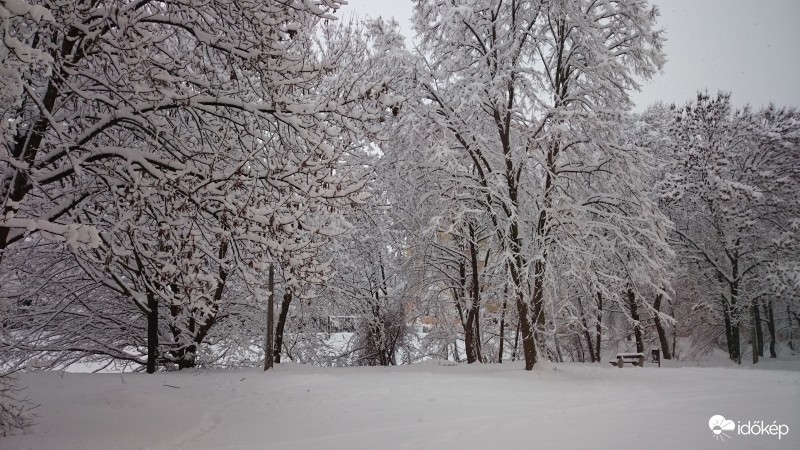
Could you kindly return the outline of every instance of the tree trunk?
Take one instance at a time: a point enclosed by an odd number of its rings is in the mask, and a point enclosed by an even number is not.
[[[773,308],[773,304],[770,299],[767,306],[768,329],[770,336],[770,358],[776,358],[777,356],[775,347],[776,335],[776,328],[775,324]]]
[[[602,322],[603,302],[602,298],[602,294],[598,292],[597,295],[597,321],[596,328],[595,349],[595,353],[597,358],[597,362],[601,362],[601,342]]]
[[[228,244],[223,241],[220,245],[218,256],[220,263],[218,274],[219,278],[212,297],[210,305],[208,305],[207,312],[196,307],[191,308],[186,328],[176,325],[183,310],[183,305],[171,305],[170,312],[173,317],[171,327],[175,343],[181,344],[179,348],[170,352],[171,358],[177,363],[179,370],[195,367],[197,350],[202,344],[207,334],[216,321],[226,284],[228,272],[222,262],[227,254]],[[179,288],[173,284],[172,289],[177,294]],[[195,318],[195,314],[201,314],[200,323]],[[188,332],[188,338],[182,336]]]
[[[557,362],[562,363],[563,361],[563,356],[561,350],[559,341],[558,336],[557,334],[554,334],[553,339],[554,346],[556,354],[556,358]]]
[[[761,317],[760,302],[754,300],[753,305],[754,320],[756,341],[756,347],[758,351],[758,356],[763,358],[764,350],[764,345],[763,330],[761,321]]]
[[[512,242],[514,246],[513,253],[515,257],[508,265],[514,286],[520,328],[522,340],[523,352],[525,360],[525,370],[532,370],[537,360],[537,351],[533,327],[531,322],[528,304],[525,300],[524,295],[523,281],[521,272],[524,267],[524,263],[521,253],[520,242],[517,238],[518,229],[516,223],[512,225]]]
[[[528,306],[524,300],[524,292],[520,290],[517,296],[517,305],[520,316],[520,330],[522,334],[523,352],[525,359],[525,370],[532,370],[536,361],[537,356],[532,326],[529,316]]]
[[[758,348],[758,338],[756,330],[757,326],[757,314],[756,312],[757,306],[755,302],[751,302],[750,308],[751,322],[750,339],[752,354],[752,360],[753,364],[757,364],[759,359]]]
[[[673,328],[672,339],[671,356],[677,360],[679,358],[676,354],[676,348],[678,333],[674,326]],[[671,303],[670,310],[670,314],[674,319],[675,315],[675,308],[674,303]]]
[[[661,348],[662,354],[663,359],[667,360],[671,360],[671,355],[667,338],[666,333],[661,321],[659,314],[663,295],[659,293],[656,297],[653,308],[657,312],[654,316],[654,321],[655,325],[658,335]]]
[[[635,294],[632,289],[628,289],[627,296],[628,294],[628,305],[630,310],[631,318],[634,322],[634,334],[635,334],[637,353],[644,353],[644,348],[642,330],[640,319],[638,312],[638,308],[636,302],[636,298]]]
[[[731,270],[732,274],[731,278],[733,281],[729,284],[730,300],[732,319],[735,319],[736,325],[732,328],[733,352],[736,362],[740,364],[742,355],[740,340],[740,329],[742,326],[742,320],[741,315],[736,308],[738,300],[739,287],[738,282],[738,258],[734,255],[731,259]]]
[[[737,357],[734,342],[734,334],[732,312],[728,299],[722,294],[721,298],[723,310],[723,316],[725,327],[726,337],[726,341],[728,349],[729,357],[731,360],[736,361]]]
[[[585,313],[582,303],[581,297],[578,297],[579,312],[581,319],[581,323],[583,330],[583,335],[586,340],[588,350],[591,362],[596,362],[596,357],[594,351],[594,346],[592,340],[591,335]],[[581,344],[581,362],[584,362],[583,351],[584,350]]]
[[[741,329],[743,326],[742,322],[740,320],[735,328],[735,333],[737,352],[737,358],[736,360],[737,364],[741,365],[742,361],[742,355],[740,343],[740,339]]]
[[[148,290],[147,296],[148,302],[147,325],[147,341],[148,353],[146,370],[148,374],[155,373],[157,366],[157,362],[159,355],[159,329],[158,304],[155,293]]]
[[[281,354],[283,342],[283,335],[290,304],[292,299],[292,295],[290,291],[284,293],[275,333],[274,348],[273,350],[274,362],[279,364],[281,361]]]
[[[721,291],[720,296],[726,335],[726,342],[730,359],[737,362],[739,358],[738,345],[738,327],[735,323],[735,318],[736,312],[735,308],[736,296],[736,289],[734,284],[728,284],[729,294],[727,298]],[[717,276],[718,280],[721,285],[726,282],[722,273],[718,271]]]
[[[500,328],[499,332],[500,338],[498,356],[498,364],[503,362],[504,349],[505,337],[505,318],[507,306],[507,300],[505,296],[504,297],[501,312],[500,324]]]
[[[269,292],[267,306],[266,328],[265,337],[265,352],[264,369],[265,371],[273,367],[274,363],[274,333],[273,329],[274,321],[274,265],[270,263],[268,277],[268,288]]]
[[[47,87],[41,101],[39,108],[40,113],[27,133],[18,133],[14,138],[14,144],[11,148],[11,155],[14,159],[21,160],[30,167],[33,166],[42,144],[43,138],[51,127],[51,115],[60,96],[61,85],[70,77],[63,66],[59,73],[52,73],[47,81]],[[0,204],[5,206],[0,212],[0,216],[7,217],[15,215],[20,204],[31,190],[32,182],[27,171],[18,169],[9,164],[0,183]],[[60,32],[53,32],[52,37],[53,52],[60,52],[59,59],[69,56],[72,63],[76,63],[83,55],[83,50],[73,53],[74,47],[78,40],[80,33],[77,29],[73,28],[65,36],[61,45],[58,44]],[[11,228],[0,226],[0,256],[12,241],[24,238],[25,234],[19,234],[15,240],[10,236]]]
[[[470,222],[469,227],[469,246],[471,267],[472,285],[472,300],[469,306],[465,334],[471,342],[467,347],[468,351],[468,363],[477,362],[481,362],[481,340],[479,323],[480,299],[480,286],[478,272],[478,267],[477,250],[475,244],[474,228]]]
[[[474,318],[472,304],[471,306],[472,301],[466,298],[466,265],[462,260],[459,264],[459,281],[461,284],[460,288],[461,292],[458,298],[459,298],[458,303],[464,302],[465,319],[462,323],[464,334],[465,350],[467,363],[471,364],[475,362],[475,351]]]
[[[585,363],[585,354],[582,341],[580,335],[574,335],[573,338],[574,342],[575,342],[577,358],[578,362]],[[589,349],[590,356],[592,356],[593,349]],[[556,352],[559,353],[561,352]],[[560,359],[560,354],[559,357]],[[573,360],[574,362],[574,357]]]

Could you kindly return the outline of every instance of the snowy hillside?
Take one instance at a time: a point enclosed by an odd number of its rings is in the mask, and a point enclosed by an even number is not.
[[[608,364],[540,364],[529,374],[518,364],[466,366],[444,361],[431,361],[409,366],[378,368],[320,368],[283,363],[270,373],[253,370],[209,371],[203,370],[153,374],[60,374],[51,372],[29,373],[21,377],[33,401],[41,403],[39,423],[29,435],[0,439],[2,449],[130,449],[134,448],[239,449],[336,449],[431,448],[444,449],[535,448],[692,449],[800,448],[800,362],[766,361],[758,367],[653,367],[617,369]],[[786,424],[791,430],[784,437],[731,435],[724,443],[716,441],[707,421],[717,413],[731,420]]]

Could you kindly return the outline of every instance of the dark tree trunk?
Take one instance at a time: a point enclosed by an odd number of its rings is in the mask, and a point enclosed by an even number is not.
[[[737,354],[734,342],[738,342],[738,337],[735,339],[736,333],[734,332],[732,310],[730,306],[730,302],[723,294],[721,298],[723,310],[723,316],[726,334],[726,341],[728,349],[729,357],[732,361],[737,361]]]
[[[189,335],[189,344],[169,353],[173,360],[177,362],[179,370],[195,367],[197,350],[203,342],[205,337],[216,321],[225,287],[228,273],[222,263],[227,253],[228,246],[227,242],[221,242],[218,254],[220,265],[218,272],[219,280],[216,285],[210,306],[207,313],[202,312],[198,309],[193,309],[190,313],[189,321],[186,328]],[[175,343],[182,343],[181,335],[185,332],[179,327],[173,325],[172,329]],[[182,307],[174,304],[170,309],[172,315],[177,319],[182,311]],[[202,314],[200,324],[195,319],[195,314]],[[178,292],[178,288],[173,286],[173,292]]]
[[[590,358],[591,362],[596,362],[596,357],[594,351],[594,346],[592,341],[591,334],[588,323],[586,317],[581,298],[578,296],[579,315],[580,313],[582,327],[583,331],[583,335],[586,340],[588,351]],[[583,356],[583,349],[581,344],[581,362],[583,362],[585,358]]]
[[[758,351],[758,356],[763,358],[764,352],[764,341],[760,306],[760,302],[756,301],[753,302],[755,329],[756,343],[756,347]]]
[[[767,323],[770,336],[770,357],[775,358],[777,357],[775,345],[776,337],[776,329],[774,317],[773,304],[770,299],[767,306],[767,317],[768,321]]]
[[[791,325],[792,317],[796,320],[800,327],[800,317],[792,311],[789,305],[787,303],[786,307],[787,315],[789,323],[791,329]],[[794,337],[794,333],[790,332],[789,340],[788,344],[791,350],[795,352]]]
[[[743,326],[742,322],[740,317],[740,320],[737,325],[734,329],[735,333],[736,345],[737,357],[736,362],[741,365],[742,361],[742,356],[740,340],[741,330]]]
[[[735,284],[728,283],[729,295],[728,299],[722,292],[720,296],[726,335],[726,342],[730,359],[734,361],[739,361],[739,349],[738,326],[736,323],[736,289]],[[717,276],[718,280],[721,285],[726,282],[722,273],[718,271]]]
[[[602,294],[598,292],[597,295],[597,321],[596,328],[595,349],[595,353],[597,358],[597,362],[601,362],[601,344],[602,322],[603,302],[602,298]]]
[[[155,293],[148,290],[147,297],[148,301],[147,324],[147,340],[148,354],[146,370],[149,375],[156,371],[159,354],[159,329],[158,304]]]
[[[181,370],[195,367],[196,363],[195,360],[197,348],[193,343],[187,346],[182,348],[178,351],[174,353],[175,360],[176,360],[178,365],[178,369]]]
[[[466,263],[460,260],[459,267],[459,278],[460,286],[457,303],[459,304],[459,308],[464,312],[465,316],[462,325],[464,332],[464,338],[466,358],[468,364],[472,364],[476,361],[475,356],[475,348],[474,321],[473,310],[471,306],[467,305],[466,292]]]
[[[522,334],[523,352],[525,359],[525,370],[532,370],[537,359],[537,355],[532,325],[529,316],[528,306],[524,300],[524,292],[520,290],[517,295],[517,305],[520,316],[520,330]]]
[[[499,348],[498,355],[498,364],[503,362],[504,349],[505,339],[505,318],[507,306],[507,300],[504,294],[504,297],[501,311],[500,326],[499,332],[500,336]],[[505,294],[508,292],[507,291],[503,293]]]
[[[14,144],[11,148],[11,156],[17,160],[21,160],[29,166],[33,166],[40,149],[44,136],[52,126],[51,121],[51,115],[59,98],[61,85],[70,77],[63,67],[58,73],[53,73],[47,81],[47,86],[39,107],[40,113],[27,133],[18,133],[14,139]],[[0,216],[15,215],[19,205],[30,191],[33,184],[30,179],[27,171],[15,169],[14,166],[8,166],[0,182],[0,203],[5,206],[0,212]],[[83,57],[83,49],[79,48],[73,54],[74,46],[78,42],[81,32],[74,28],[68,32],[60,46],[58,42],[60,33],[53,32],[52,37],[53,53],[60,53],[60,58],[69,57],[73,64]],[[27,234],[20,234],[15,238],[10,237],[11,227],[0,227],[0,255],[14,241],[24,238]]]
[[[671,356],[676,359],[678,359],[678,356],[676,354],[676,347],[678,334],[677,330],[673,327],[672,340],[672,345],[671,349],[672,351]],[[675,315],[675,307],[674,303],[671,303],[670,308],[670,314],[674,319]]]
[[[278,320],[276,327],[273,354],[275,363],[281,363],[281,355],[283,340],[284,330],[292,297],[292,293],[288,291],[284,293]]]
[[[736,325],[732,327],[732,334],[733,356],[740,365],[742,355],[740,339],[742,323],[741,313],[737,309],[739,289],[738,254],[734,252],[733,254],[729,254],[729,258],[731,262],[731,281],[729,284],[731,315],[731,319],[735,321]]]
[[[585,354],[582,341],[580,335],[574,335],[573,338],[575,342],[577,356],[578,362],[585,363]],[[591,357],[592,355],[592,351],[590,347],[589,351]],[[559,360],[561,357],[559,354]],[[561,352],[556,352],[559,353]]]
[[[544,302],[544,283],[546,264],[538,260],[534,264],[534,281],[532,305],[533,305],[533,323],[540,334],[545,330],[545,318],[543,302]]]
[[[658,294],[654,302],[654,310],[657,312],[654,316],[654,321],[655,325],[658,335],[661,348],[662,354],[663,359],[667,360],[671,360],[671,355],[669,346],[665,330],[662,324],[659,314],[663,297],[662,294]]]
[[[644,348],[642,330],[635,294],[632,289],[628,289],[627,295],[628,297],[628,305],[630,310],[630,314],[632,319],[634,323],[634,331],[636,343],[636,348],[638,353],[644,353]]]
[[[757,324],[757,318],[756,311],[757,307],[756,302],[751,302],[750,307],[751,324],[750,335],[750,340],[752,355],[752,360],[753,364],[757,364],[759,360],[758,345],[758,338],[756,330]]]
[[[371,311],[372,317],[369,331],[370,335],[369,339],[374,347],[374,348],[370,350],[374,350],[377,356],[378,365],[385,366],[389,365],[386,359],[385,346],[385,337],[382,332],[381,327],[380,292],[376,290],[374,295],[375,299],[371,306]],[[370,365],[374,365],[374,359],[371,358]]]
[[[466,339],[469,343],[467,344],[468,358],[468,363],[481,362],[481,340],[479,323],[480,301],[480,286],[478,272],[478,267],[477,250],[475,244],[475,239],[474,230],[471,223],[469,226],[469,245],[471,268],[472,283],[471,290],[472,298],[470,307],[468,310],[466,327],[465,332]]]
[[[516,361],[517,357],[518,348],[520,331],[520,322],[518,319],[515,333],[514,344],[512,352],[512,361]]]
[[[524,293],[522,275],[521,271],[524,267],[524,262],[520,252],[520,242],[517,238],[518,229],[516,225],[512,225],[512,241],[515,248],[513,252],[516,255],[513,261],[508,264],[515,291],[514,294],[518,312],[518,317],[525,363],[525,370],[532,370],[538,358],[533,326],[531,322],[530,315],[529,306],[524,297]]]
[[[268,275],[268,288],[269,292],[267,306],[266,328],[265,337],[265,352],[264,369],[265,371],[273,367],[274,363],[274,332],[273,328],[274,322],[274,265],[270,263]]]
[[[588,352],[590,357],[590,361],[593,362],[597,362],[597,359],[594,350],[594,344],[592,340],[590,331],[588,329],[584,329],[583,333],[586,340]]]

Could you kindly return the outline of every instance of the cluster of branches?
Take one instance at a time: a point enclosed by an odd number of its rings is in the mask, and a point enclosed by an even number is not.
[[[374,54],[364,27],[336,23],[337,0],[306,1],[36,1],[29,3],[14,0],[1,2],[3,71],[0,75],[2,106],[0,161],[0,290],[10,310],[2,316],[4,369],[22,366],[35,353],[40,367],[63,367],[85,360],[113,361],[152,372],[165,363],[190,368],[206,339],[217,340],[213,327],[232,315],[263,310],[266,282],[263,271],[270,265],[279,266],[282,290],[290,294],[304,283],[320,283],[331,273],[320,257],[320,248],[348,228],[343,212],[366,201],[370,173],[355,164],[370,142],[380,140],[380,126],[398,101],[386,92],[393,74],[375,71]]]
[[[407,79],[393,85],[406,99],[397,126],[382,149],[387,156],[384,189],[391,194],[387,204],[399,213],[384,226],[403,235],[383,244],[403,250],[403,274],[414,288],[407,323],[417,320],[426,329],[413,351],[416,357],[440,356],[469,362],[524,358],[528,369],[540,358],[600,361],[603,352],[617,353],[619,340],[635,340],[631,352],[657,347],[666,359],[681,351],[686,357],[719,345],[729,348],[731,358],[740,361],[739,340],[752,335],[754,355],[764,354],[763,323],[769,329],[772,354],[781,338],[793,346],[797,288],[796,205],[797,112],[793,109],[732,110],[727,93],[712,101],[704,94],[685,107],[655,107],[643,114],[631,114],[628,92],[637,88],[634,76],[649,76],[662,66],[661,37],[653,24],[658,11],[639,2],[513,2],[467,1],[446,3],[417,2],[414,18],[419,40],[414,52],[407,52],[399,39],[390,60],[406,66]],[[379,263],[365,263],[377,274]]]
[[[481,363],[523,358],[529,371],[539,359],[597,361],[629,338],[639,353],[652,344],[670,359],[681,337],[727,346],[730,358],[741,361],[741,338],[752,337],[754,358],[763,354],[762,322],[767,324],[772,357],[783,335],[791,343],[799,326],[798,311],[798,114],[796,109],[734,110],[727,95],[702,96],[684,107],[655,106],[643,114],[632,114],[629,93],[663,66],[662,37],[655,24],[658,10],[641,1],[416,1],[414,20],[419,45],[409,52],[395,22],[334,23],[338,1],[40,1],[34,5],[0,0],[4,39],[0,51],[9,64],[0,75],[3,105],[0,195],[0,284],[5,302],[3,354],[10,367],[28,364],[36,353],[36,367],[64,367],[89,360],[152,372],[163,366],[255,364],[259,358],[326,364],[390,365],[434,357]]]
[[[772,105],[753,111],[749,106],[734,108],[727,92],[712,96],[699,92],[697,99],[680,108],[655,106],[644,115],[645,119],[659,123],[664,139],[658,147],[666,165],[662,206],[676,225],[670,242],[679,254],[680,268],[672,279],[676,289],[687,301],[693,313],[706,318],[712,325],[713,334],[706,340],[722,343],[731,359],[740,363],[744,352],[741,342],[749,340],[754,364],[764,353],[764,324],[768,328],[770,357],[776,357],[776,344],[780,335],[792,345],[797,330],[798,284],[797,270],[799,250],[797,237],[800,208],[797,193],[800,188],[800,112],[795,108],[778,108]]]

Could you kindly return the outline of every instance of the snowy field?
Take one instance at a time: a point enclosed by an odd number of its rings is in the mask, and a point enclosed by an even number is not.
[[[29,435],[0,438],[1,449],[173,449],[376,449],[380,448],[481,449],[499,448],[578,449],[800,449],[800,361],[765,361],[754,368],[749,366],[695,367],[654,367],[617,369],[609,364],[541,364],[530,374],[516,364],[469,366],[440,361],[388,368],[318,368],[287,363],[268,373],[250,369],[222,371],[199,370],[155,374],[65,374],[42,372],[21,375],[31,400],[40,404],[38,423]],[[735,422],[760,421],[788,425],[789,432],[786,436],[728,434],[723,443],[715,439],[708,425],[710,416],[719,414]]]

